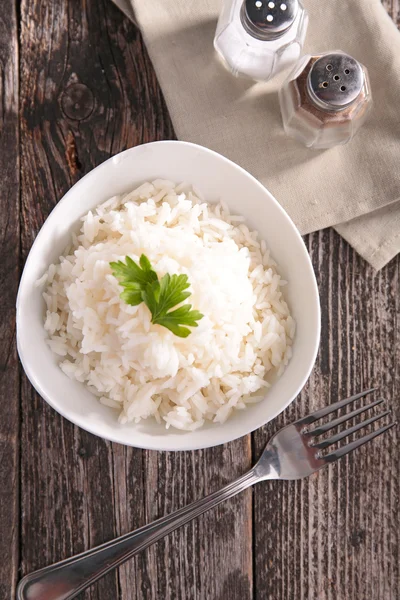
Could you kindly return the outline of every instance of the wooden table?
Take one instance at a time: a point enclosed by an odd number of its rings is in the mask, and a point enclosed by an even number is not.
[[[106,442],[81,430],[59,416],[33,391],[18,362],[15,344],[15,298],[21,268],[42,223],[61,196],[84,174],[113,154],[140,143],[174,137],[173,129],[140,33],[108,0],[2,0],[0,7],[0,125],[1,279],[0,540],[0,600],[14,598],[16,581],[23,575],[154,520],[216,489],[243,473],[258,455],[269,436],[285,423],[315,408],[377,383],[399,416],[400,312],[399,257],[377,274],[331,229],[308,235],[306,241],[317,275],[322,301],[322,344],[313,374],[298,400],[275,421],[248,437],[214,449],[174,454],[142,451]],[[398,430],[305,481],[261,484],[199,518],[112,573],[80,597],[93,600],[391,600],[399,599],[400,469]],[[389,13],[400,22],[400,0],[385,0]]]

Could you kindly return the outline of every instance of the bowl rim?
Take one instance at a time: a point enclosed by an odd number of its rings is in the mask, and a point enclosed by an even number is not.
[[[43,223],[29,251],[23,270],[18,289],[16,304],[16,337],[18,354],[25,373],[32,385],[40,396],[58,413],[70,422],[86,431],[103,439],[123,445],[140,449],[162,451],[184,451],[197,450],[220,446],[250,434],[273,420],[291,404],[300,393],[308,379],[315,364],[319,347],[321,330],[321,310],[319,292],[312,261],[299,231],[289,215],[268,189],[243,167],[219,153],[206,147],[191,142],[176,140],[161,140],[138,145],[127,149],[110,157],[92,169],[70,188],[57,203]],[[315,300],[316,310],[314,343],[308,367],[298,384],[296,393],[269,416],[255,426],[246,427],[239,435],[229,435],[229,428],[225,431],[221,430],[221,438],[217,443],[205,441],[202,445],[185,443],[178,448],[172,447],[167,444],[160,443],[159,438],[155,437],[156,444],[149,444],[132,443],[120,440],[117,435],[105,435],[99,432],[97,424],[79,417],[72,417],[45,392],[34,370],[26,359],[24,352],[21,329],[19,325],[21,310],[21,295],[30,261],[36,246],[39,246],[43,235],[44,226],[48,219],[56,217],[59,207],[68,202],[70,195],[75,194],[87,178],[94,178],[98,169],[103,168],[108,163],[112,164],[116,157],[121,157],[145,146],[150,147],[156,145],[177,145],[189,147],[211,154],[242,172],[245,176],[253,181],[290,223],[294,235],[301,243],[304,249],[305,259],[311,273],[312,291]],[[211,425],[217,426],[221,424]]]

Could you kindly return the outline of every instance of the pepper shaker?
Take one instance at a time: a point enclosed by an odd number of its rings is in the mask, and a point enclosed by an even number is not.
[[[320,55],[303,57],[298,63],[283,85],[279,93],[280,104],[284,128],[287,134],[314,149],[324,149],[347,143],[355,134],[365,121],[372,106],[372,99],[367,69],[355,59],[341,51],[335,51]]]
[[[300,56],[306,33],[308,22],[308,15],[299,0],[225,0],[219,19],[214,40],[214,47],[229,70],[236,76],[246,76],[256,80],[267,81],[280,71],[297,61]]]

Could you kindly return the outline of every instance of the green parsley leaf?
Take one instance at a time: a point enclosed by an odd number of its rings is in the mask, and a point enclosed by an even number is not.
[[[128,304],[135,306],[141,304],[143,300],[142,295],[142,288],[139,284],[134,283],[130,284],[124,284],[124,291],[119,296]]]
[[[152,270],[150,260],[142,253],[138,265],[127,256],[124,263],[120,261],[110,263],[114,275],[125,290],[121,293],[121,298],[130,305],[138,305],[143,301],[149,309],[152,315],[152,323],[164,326],[177,336],[185,338],[192,332],[184,325],[197,328],[199,320],[204,317],[198,310],[192,310],[191,304],[186,304],[172,311],[170,310],[180,304],[192,294],[186,290],[190,287],[187,275],[174,275],[164,274],[160,283],[156,273]]]
[[[142,299],[152,314],[152,320],[153,322],[154,315],[157,311],[158,304],[160,293],[160,284],[158,280],[146,285],[142,292]]]
[[[135,263],[129,256],[126,256],[125,263],[121,261],[110,263],[113,273],[123,287],[129,286],[133,284],[137,284],[143,289],[146,284],[158,280],[157,274],[151,269],[151,265],[147,257],[143,253],[139,259],[140,266]]]
[[[158,279],[157,275],[151,268],[150,262],[146,256],[142,254],[139,261],[140,266],[135,263],[128,255],[124,262],[120,261],[110,263],[113,274],[118,280],[124,290],[121,294],[121,298],[128,304],[135,306],[140,304],[143,300],[142,295],[142,291],[147,284],[156,281],[158,284]]]
[[[153,313],[153,321],[160,315],[164,315],[169,310],[182,302],[190,296],[191,292],[185,292],[190,286],[187,275],[171,275],[167,274],[162,277],[160,284],[160,289],[159,298],[157,304],[157,310]]]
[[[203,316],[199,311],[190,309],[192,308],[190,304],[186,304],[175,310],[159,316],[151,322],[153,322],[166,327],[176,335],[185,338],[192,332],[186,327],[181,326],[185,325],[193,327],[197,327],[198,325],[197,321],[201,319]]]
[[[151,264],[148,258],[143,254],[142,254],[139,261],[140,267],[145,271],[152,271],[153,274],[154,272],[151,268]]]

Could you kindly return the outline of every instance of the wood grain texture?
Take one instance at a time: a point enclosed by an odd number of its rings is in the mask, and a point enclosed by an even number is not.
[[[0,217],[0,242],[1,250],[0,273],[0,396],[1,400],[0,419],[0,598],[13,598],[17,575],[19,556],[18,538],[19,518],[19,370],[15,340],[15,299],[19,276],[19,170],[18,111],[18,30],[15,6],[13,0],[4,0],[1,8],[0,25]]]
[[[390,434],[304,481],[257,486],[254,492],[254,521],[265,523],[265,527],[255,529],[256,567],[256,598],[276,600],[306,598],[321,600],[394,600],[398,598],[399,580],[399,479],[400,471],[398,431],[394,429]],[[394,260],[388,267],[377,274],[332,231],[323,231],[308,236],[307,242],[319,282],[322,304],[322,344],[313,374],[298,400],[274,422],[254,434],[255,454],[259,453],[269,435],[298,416],[374,385],[380,386],[379,395],[388,399],[396,418],[400,417],[399,369],[400,355],[398,316],[400,311],[399,292],[399,260]]]
[[[400,281],[400,257],[377,274],[331,229],[306,237],[320,288],[322,308],[322,342],[315,370],[299,399],[275,421],[252,435],[218,448],[180,454],[148,452],[112,444],[84,432],[60,417],[37,395],[23,375],[19,397],[19,374],[14,341],[14,302],[18,276],[19,248],[24,260],[46,216],[72,184],[106,158],[132,145],[175,136],[158,83],[138,30],[107,0],[21,0],[17,21],[14,0],[4,0],[0,22],[0,183],[2,259],[1,357],[0,480],[0,600],[14,597],[18,563],[21,575],[143,525],[217,489],[245,471],[261,451],[268,437],[280,426],[313,409],[375,383],[380,386],[380,393],[389,400],[399,418],[400,392]],[[399,585],[400,469],[398,430],[302,483],[263,483],[213,510],[136,557],[80,596],[84,600],[397,600]],[[394,20],[400,25],[400,0],[383,1]],[[18,41],[19,45],[20,98],[18,103]],[[19,175],[21,187],[19,218]],[[18,146],[18,104],[20,141]]]

